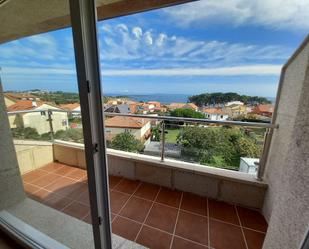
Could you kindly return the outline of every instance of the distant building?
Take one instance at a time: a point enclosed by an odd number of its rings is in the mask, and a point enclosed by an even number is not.
[[[226,103],[225,107],[226,106],[228,107],[231,106],[235,106],[236,104],[236,106],[243,105],[244,105],[244,103],[240,101],[233,101]]]
[[[111,118],[110,118],[105,121],[105,125],[106,129],[105,130],[107,135],[106,139],[110,140],[116,136],[118,134],[128,132],[126,133],[130,133],[137,139],[143,141],[147,140],[151,134],[151,127],[150,120],[148,119],[133,117],[128,117],[116,116]]]
[[[38,101],[41,99],[31,94],[27,93],[22,93],[6,92],[8,93],[4,93],[4,98],[6,107],[8,107],[16,103],[17,101],[24,100]]]
[[[29,111],[33,110],[42,112],[35,112],[15,114],[9,115],[9,122],[11,128],[24,128],[28,127],[35,128],[40,135],[45,133],[50,132],[50,126],[48,120],[47,122],[48,116],[47,109],[56,110],[62,110],[62,109],[54,105],[40,101],[21,100],[10,106],[7,109],[8,112],[21,111]],[[52,119],[53,129],[55,133],[59,130],[64,130],[68,128],[68,114],[64,112],[58,112],[54,111],[52,114]]]
[[[131,113],[131,110],[130,105],[126,104],[118,104],[116,105],[108,105],[104,108],[104,112],[111,113],[116,113],[127,114]]]
[[[181,108],[185,108],[195,110],[193,111],[198,111],[198,107],[193,103],[171,103],[171,104],[167,106],[169,110],[173,111],[173,110]]]
[[[239,101],[231,101],[233,102],[228,102],[225,106],[225,112],[231,117],[239,116],[240,115],[247,114],[247,107],[243,102]]]
[[[204,108],[202,111],[207,119],[215,121],[223,121],[228,119],[228,114],[221,109],[219,108]]]
[[[79,103],[71,103],[69,104],[64,104],[60,105],[61,108],[69,112],[74,112],[72,113],[73,118],[74,117],[81,117],[81,112],[80,114],[81,110],[80,105]],[[75,112],[77,112],[77,113],[73,113]]]
[[[274,110],[274,106],[270,104],[260,104],[262,105],[258,105],[253,108],[251,112],[253,114],[255,114],[268,117],[272,117],[273,112]]]
[[[155,106],[153,107],[155,108],[160,108],[161,107],[161,103],[157,101],[148,101],[147,104]]]

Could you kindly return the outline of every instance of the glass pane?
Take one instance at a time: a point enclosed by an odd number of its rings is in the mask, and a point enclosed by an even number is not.
[[[84,142],[80,102],[77,82],[72,34],[71,27],[50,32],[35,35],[8,42],[0,45],[0,52],[1,76],[4,93],[4,98],[20,172],[25,194],[29,199],[34,211],[38,217],[46,217],[40,224],[36,218],[26,217],[30,225],[71,248],[88,248],[93,247],[93,243],[89,197],[84,148]],[[59,234],[59,229],[67,233],[67,237]],[[44,222],[48,222],[48,226],[43,226]],[[68,1],[65,8],[68,9]],[[31,207],[25,206],[26,209]]]
[[[243,22],[247,17],[236,18],[243,13],[231,14],[205,0],[107,20],[99,22],[99,34],[103,89],[104,93],[105,127],[108,149],[111,205],[113,233],[151,248],[173,248],[181,247],[192,248],[196,246],[212,246],[207,239],[207,231],[203,230],[208,224],[202,225],[208,215],[207,203],[213,202],[208,197],[221,199],[223,195],[218,188],[219,182],[224,174],[253,179],[252,175],[256,175],[263,148],[265,128],[248,126],[245,122],[262,124],[271,122],[279,79],[280,68],[292,52],[285,45],[285,35],[279,32],[274,35],[274,29],[262,32],[254,25]],[[149,126],[147,118],[158,115],[157,120],[152,119]],[[230,202],[235,197],[230,194],[226,200]],[[224,170],[241,172],[229,174]],[[158,241],[158,237],[167,239]],[[240,6],[233,6],[237,11]],[[196,227],[202,228],[197,232]],[[244,176],[241,171],[249,175]],[[198,221],[193,218],[199,216]],[[161,161],[162,150],[164,155]]]

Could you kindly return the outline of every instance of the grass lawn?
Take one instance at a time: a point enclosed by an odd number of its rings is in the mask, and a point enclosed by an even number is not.
[[[167,133],[166,134],[165,141],[168,143],[176,143],[177,141],[177,137],[180,131],[180,129],[166,129]]]

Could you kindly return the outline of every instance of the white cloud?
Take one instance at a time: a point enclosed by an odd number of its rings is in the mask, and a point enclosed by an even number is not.
[[[156,40],[156,43],[158,47],[161,47],[164,43],[167,38],[167,35],[162,33],[161,32]]]
[[[269,27],[273,29],[309,30],[309,0],[220,0],[204,0],[195,2],[165,9],[164,11],[181,26],[188,26],[194,24],[210,25],[214,21],[224,23],[231,23],[235,25],[245,25],[250,24]]]
[[[229,62],[229,65],[234,65],[242,63],[268,63],[274,60],[286,60],[291,53],[291,49],[276,45],[270,45],[264,46],[251,44],[235,43],[230,43],[222,41],[195,39],[168,34],[149,29],[144,31],[139,27],[136,26],[131,29],[130,27],[121,25],[111,26],[112,31],[107,33],[102,36],[100,41],[101,45],[101,57],[104,62],[119,60],[125,61],[132,60],[138,60],[141,62],[153,61],[165,63],[166,66],[170,66],[172,62],[201,63],[213,63],[225,65]]]
[[[120,24],[119,24],[115,27],[118,27],[116,28],[123,32],[128,32],[128,28],[127,25],[126,25],[122,23]]]
[[[169,76],[167,77],[176,76],[230,76],[253,75],[279,75],[281,70],[281,65],[267,65],[260,64],[262,65],[239,66],[231,67],[209,68],[182,68],[160,69],[138,69],[116,70],[102,70],[102,74],[105,76]]]
[[[140,39],[142,37],[143,33],[142,29],[139,27],[134,27],[132,30],[132,34],[138,39]]]
[[[56,42],[54,38],[50,35],[46,34],[39,34],[41,35],[36,35],[26,38],[29,41],[37,45],[41,45],[51,47],[56,47]]]
[[[144,35],[144,40],[147,45],[151,46],[153,43],[153,39],[150,31],[146,31]]]
[[[273,75],[278,76],[280,73],[282,65],[255,64],[257,65],[243,66],[226,67],[208,68],[175,68],[167,69],[163,68],[153,69],[126,69],[122,70],[104,69],[101,70],[102,75],[107,76],[161,76],[165,77],[178,76],[233,76],[254,75],[258,76]],[[2,70],[4,75],[47,75],[75,75],[76,73],[75,69],[53,68],[38,68],[16,67],[3,67]]]
[[[30,67],[2,67],[2,71],[4,75],[44,75],[46,74],[51,75],[55,75],[59,74],[64,75],[75,75],[76,73],[75,69],[54,68],[42,68],[36,67],[38,68]]]

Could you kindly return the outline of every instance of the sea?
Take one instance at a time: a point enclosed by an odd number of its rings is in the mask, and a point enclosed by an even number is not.
[[[139,94],[135,95],[129,94],[117,94],[113,93],[111,94],[107,94],[105,95],[113,97],[118,96],[125,96],[137,102],[143,101],[141,102],[156,101],[163,103],[161,104],[179,103],[184,103],[188,102],[188,98],[193,95],[183,94],[165,94],[161,93],[153,94]],[[265,97],[268,99],[273,103],[274,103],[276,98],[274,97]]]

